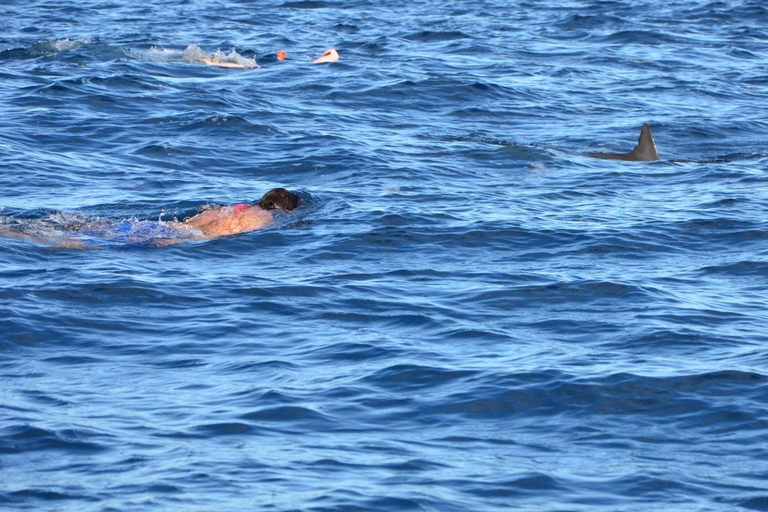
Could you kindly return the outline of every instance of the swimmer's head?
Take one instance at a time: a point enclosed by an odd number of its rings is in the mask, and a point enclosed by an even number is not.
[[[300,196],[290,191],[283,188],[275,188],[263,195],[258,204],[262,208],[266,210],[280,209],[286,211],[291,211],[297,207],[300,201]]]

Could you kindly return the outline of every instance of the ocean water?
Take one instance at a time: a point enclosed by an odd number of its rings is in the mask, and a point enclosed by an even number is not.
[[[170,0],[148,2],[35,0],[0,5],[0,217],[39,234],[72,218],[171,220],[204,205],[254,201],[272,186],[299,190],[307,204],[271,227],[243,235],[162,247],[116,242],[97,250],[62,249],[27,240],[0,238],[0,509],[41,511],[381,510],[460,511],[768,510],[768,5],[756,0],[650,2],[641,0],[435,2]],[[584,153],[631,151],[644,121],[653,129],[661,162],[625,162],[590,159]],[[218,51],[221,59],[255,65],[246,70],[205,66],[199,60]],[[311,65],[326,48],[339,49],[339,63]]]

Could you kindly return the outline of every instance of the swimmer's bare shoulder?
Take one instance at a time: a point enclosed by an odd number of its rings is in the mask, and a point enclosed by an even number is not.
[[[211,207],[206,207],[202,212],[195,215],[191,217],[184,219],[184,224],[190,225],[194,225],[207,222],[214,219],[219,218],[226,207],[218,206]]]
[[[196,229],[202,232],[206,238],[216,238],[229,235],[252,231],[268,226],[272,220],[272,215],[258,206],[252,206],[240,211],[236,211],[231,207],[221,207],[205,211],[186,220],[182,224]]]

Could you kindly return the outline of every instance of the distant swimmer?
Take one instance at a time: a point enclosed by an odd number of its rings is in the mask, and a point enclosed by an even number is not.
[[[331,63],[339,61],[339,55],[336,49],[331,48],[323,52],[322,56],[311,62],[313,63]]]
[[[336,49],[329,49],[323,52],[322,56],[312,61],[312,63],[331,63],[339,61],[339,55]],[[277,52],[277,59],[283,62],[286,58],[286,53],[283,49]]]
[[[215,66],[231,68],[250,69],[257,69],[253,66],[246,66],[246,65],[234,62],[223,62],[217,59],[204,59],[203,62],[207,65],[211,65]]]
[[[270,225],[273,221],[272,210],[293,211],[303,202],[298,194],[283,188],[269,190],[256,204],[240,204],[211,207],[183,221],[155,221],[132,219],[120,221],[112,221],[89,217],[60,215],[55,219],[32,221],[21,223],[16,219],[0,218],[0,236],[31,240],[56,247],[84,249],[104,247],[100,240],[112,242],[106,245],[129,244],[164,246],[190,241],[214,239],[261,229]]]
[[[633,150],[628,153],[588,153],[587,156],[604,159],[610,159],[628,161],[656,161],[660,159],[649,125],[645,122],[642,126],[637,146]]]
[[[260,67],[254,59],[243,56],[233,49],[229,53],[225,53],[220,50],[212,53],[205,51],[195,44],[190,44],[184,51],[182,57],[183,61],[195,63],[203,63],[207,65],[230,68],[249,69],[257,69]]]
[[[201,60],[205,65],[230,68],[251,69],[256,69],[260,67],[254,60],[243,57],[233,50],[230,54],[226,55],[219,51],[209,56],[201,56],[200,52],[203,52],[195,45],[190,45],[185,53],[185,56],[194,56]],[[336,49],[328,49],[318,58],[312,61],[312,63],[333,63],[339,61],[339,55]],[[277,60],[281,61],[285,61],[287,55],[285,50],[279,50],[276,55]]]

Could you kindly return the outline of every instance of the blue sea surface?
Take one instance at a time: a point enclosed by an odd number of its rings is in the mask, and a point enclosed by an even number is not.
[[[232,0],[92,1],[34,0],[0,5],[0,219],[33,231],[38,240],[0,237],[0,509],[40,511],[268,510],[283,511],[701,511],[768,510],[768,6],[763,0],[685,1],[607,0],[438,2],[434,1]],[[163,247],[114,241],[96,250],[64,249],[42,243],[72,218],[155,221],[182,218],[201,205],[253,202],[273,186],[294,189],[307,199],[304,206],[262,231]],[[629,162],[588,158],[587,152],[630,152],[644,123],[651,125],[661,161]],[[258,65],[254,70],[206,66],[189,53],[191,48]],[[311,64],[328,47],[339,50],[339,63]]]

